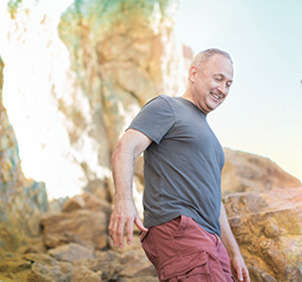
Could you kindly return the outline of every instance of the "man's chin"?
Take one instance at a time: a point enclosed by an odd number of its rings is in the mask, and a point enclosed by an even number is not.
[[[208,107],[209,111],[212,111],[216,109],[220,104],[214,104],[210,103],[212,104],[209,103],[207,106],[207,109]]]

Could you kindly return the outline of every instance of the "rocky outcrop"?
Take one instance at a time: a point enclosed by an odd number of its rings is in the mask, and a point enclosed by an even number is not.
[[[110,210],[110,205],[106,202],[97,199],[92,194],[86,193],[80,196],[76,196],[66,202],[63,208],[63,212],[49,215],[44,215],[41,221],[41,225],[43,230],[43,239],[44,243],[47,248],[55,248],[68,243],[77,243],[90,248],[100,250],[107,246],[108,242],[106,230],[107,229],[108,217]]]
[[[301,267],[302,261],[302,187],[297,188],[275,189],[259,193],[260,192],[247,192],[231,194],[224,198],[225,205],[232,229],[247,263],[253,281],[301,281],[302,277]]]
[[[144,103],[159,93],[174,95],[184,86],[184,77],[192,53],[188,47],[182,48],[175,40],[173,33],[173,17],[178,1],[158,0],[153,1],[133,0],[106,1],[102,0],[74,0],[69,7],[65,6],[68,1],[54,1],[52,12],[44,6],[45,1],[34,1],[32,8],[27,8],[29,1],[9,1],[9,11],[3,14],[4,1],[0,3],[0,14],[7,17],[7,30],[0,24],[0,31],[5,35],[0,43],[6,63],[6,88],[5,99],[10,118],[16,130],[16,136],[9,121],[3,104],[1,91],[0,108],[1,127],[0,132],[0,249],[0,281],[157,281],[156,274],[140,247],[140,241],[136,229],[133,244],[122,251],[113,247],[108,235],[107,228],[111,207],[112,181],[110,177],[110,156],[118,138]],[[301,281],[301,187],[301,183],[268,160],[251,154],[226,150],[226,163],[223,174],[222,184],[226,195],[224,199],[232,228],[246,259],[253,281]],[[40,224],[43,238],[39,237],[39,213],[47,209],[47,200],[43,184],[25,178],[22,172],[16,137],[23,143],[20,150],[26,169],[32,165],[39,168],[41,179],[45,179],[48,190],[59,188],[61,195],[76,194],[83,188],[87,192],[69,199],[56,202],[56,212],[43,214]],[[142,159],[138,159],[135,171],[136,199],[141,200],[143,178]],[[0,84],[2,90],[2,74],[3,64],[1,60]]]
[[[290,188],[302,186],[302,182],[288,173],[287,173],[271,160],[267,158],[244,152],[231,150],[225,147],[225,163],[222,176],[222,190],[225,195],[236,192],[256,192],[254,191],[262,192],[269,191],[275,188]]]
[[[184,86],[187,63],[189,54],[188,50],[184,55],[181,45],[177,44],[173,32],[173,18],[178,1],[166,1],[160,0],[149,2],[138,0],[109,2],[98,0],[92,0],[88,2],[76,1],[66,10],[59,24],[59,35],[69,50],[71,61],[71,68],[74,74],[81,92],[88,101],[94,127],[90,131],[90,135],[101,145],[98,150],[98,158],[102,159],[112,153],[118,139],[143,104],[153,97],[161,93],[176,95]],[[79,113],[76,121],[70,113],[70,99],[76,101],[79,93],[71,97],[63,96],[59,99],[60,109],[73,126],[69,129],[73,147],[82,142],[84,129],[90,124],[84,121],[85,117],[80,106],[75,108],[76,102],[71,105]],[[138,176],[135,180],[136,191],[135,196],[141,212],[141,180]],[[91,175],[94,169],[88,161],[85,164],[85,168]],[[84,124],[79,130],[73,130],[79,124]]]
[[[31,237],[38,236],[40,231],[39,228],[40,213],[47,210],[47,196],[44,185],[33,180],[25,178],[22,172],[18,150],[18,146],[14,131],[8,119],[5,107],[3,106],[2,99],[3,73],[4,63],[0,57],[0,119],[1,123],[0,132],[0,249],[10,251],[15,251],[24,244],[28,243]]]
[[[188,64],[192,55],[188,47],[184,47],[176,41],[174,34],[174,15],[179,1],[158,0],[154,1],[132,0],[107,1],[103,0],[95,0],[83,1],[75,0],[54,2],[51,9],[42,1],[36,1],[31,4],[27,1],[10,1],[9,8],[1,2],[0,6],[7,28],[0,30],[4,34],[1,46],[4,51],[3,58],[7,62],[6,91],[5,96],[10,118],[21,146],[20,151],[26,174],[44,181],[51,197],[70,196],[80,193],[82,188],[93,183],[105,183],[97,188],[101,190],[110,190],[110,157],[118,138],[129,124],[131,120],[145,102],[160,93],[175,95],[184,88]],[[21,55],[16,60],[16,53]]]
[[[47,248],[42,249],[29,246],[27,248],[19,249],[19,253],[0,253],[0,280],[7,281],[54,281],[58,282],[69,281],[77,282],[88,281],[94,282],[103,281],[135,281],[139,282],[148,281],[158,281],[154,268],[148,260],[140,246],[140,241],[137,232],[135,232],[133,245],[127,247],[123,250],[115,249],[108,249],[110,246],[106,228],[107,226],[106,220],[110,211],[110,206],[102,201],[97,199],[88,193],[76,196],[66,201],[62,212],[54,214],[45,214],[41,221],[43,236],[42,241]],[[41,244],[36,240],[35,245]]]

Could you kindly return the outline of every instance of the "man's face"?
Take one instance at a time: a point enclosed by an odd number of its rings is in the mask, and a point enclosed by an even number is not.
[[[233,77],[233,67],[231,62],[228,58],[220,54],[216,54],[212,56],[199,67],[192,66],[190,73],[191,87],[191,92],[193,101],[197,107],[205,113],[208,113],[213,110],[221,104],[224,100],[229,92]]]

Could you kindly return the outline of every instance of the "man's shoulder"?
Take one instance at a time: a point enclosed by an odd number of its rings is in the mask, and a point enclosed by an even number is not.
[[[167,103],[171,105],[175,103],[176,102],[176,98],[165,94],[161,94],[159,95],[155,97],[154,97],[147,102],[146,105],[152,103]]]

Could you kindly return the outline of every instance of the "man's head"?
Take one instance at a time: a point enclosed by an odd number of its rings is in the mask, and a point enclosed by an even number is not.
[[[189,86],[187,91],[183,97],[190,100],[201,110],[205,113],[208,113],[220,105],[226,97],[229,91],[233,78],[233,63],[229,54],[218,49],[208,49],[199,53],[194,59],[190,68],[189,75]]]

